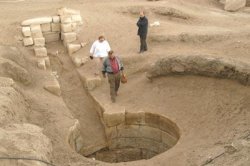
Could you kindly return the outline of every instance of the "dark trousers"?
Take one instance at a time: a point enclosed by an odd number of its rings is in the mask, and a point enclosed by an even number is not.
[[[146,40],[146,36],[140,36],[140,52],[147,51],[147,45]]]
[[[110,93],[111,99],[114,103],[115,99],[115,98],[117,94],[118,90],[120,86],[121,75],[119,71],[118,73],[114,74],[108,74],[108,79],[110,86]]]

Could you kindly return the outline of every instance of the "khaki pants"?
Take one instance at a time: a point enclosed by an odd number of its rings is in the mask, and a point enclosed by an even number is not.
[[[120,86],[120,83],[121,75],[119,71],[117,74],[108,74],[108,79],[110,86],[110,93],[111,99],[114,103],[115,102],[115,98],[117,95],[118,90]]]
[[[103,60],[105,58],[99,57],[98,57],[94,58],[94,60],[96,65],[94,73],[95,72],[96,75],[97,73],[99,75],[100,74],[102,70]]]

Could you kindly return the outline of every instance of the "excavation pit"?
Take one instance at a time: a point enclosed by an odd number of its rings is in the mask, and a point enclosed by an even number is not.
[[[179,129],[176,124],[167,118],[163,116],[157,114],[144,112],[138,113],[125,113],[125,121],[123,124],[119,124],[115,126],[109,127],[105,126],[105,130],[107,138],[107,147],[104,148],[86,157],[93,158],[104,162],[113,163],[125,162],[141,160],[145,159],[149,159],[157,155],[167,151],[175,145],[179,139],[180,135]]]

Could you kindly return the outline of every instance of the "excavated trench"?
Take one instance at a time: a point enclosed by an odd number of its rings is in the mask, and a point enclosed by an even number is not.
[[[86,91],[83,87],[81,80],[68,55],[61,55],[56,57],[51,57],[52,68],[58,72],[62,92],[62,96],[66,104],[72,112],[73,116],[77,121],[69,130],[68,142],[70,147],[78,153],[85,157],[92,159],[110,163],[128,162],[132,161],[145,160],[149,159],[167,151],[175,146],[180,138],[181,133],[176,123],[175,123],[168,118],[162,115],[154,113],[141,111],[139,112],[130,112],[124,109],[116,108],[110,110],[105,107],[93,96]],[[219,78],[224,78],[236,80],[245,85],[249,85],[249,72],[247,63],[226,59],[202,58],[194,56],[184,58],[174,57],[159,60],[151,69],[147,74],[147,78],[152,79],[156,77],[174,74],[183,74],[201,75]]]
[[[86,157],[106,162],[112,163],[133,161],[145,159],[149,159],[172,148],[178,141],[180,137],[180,131],[176,124],[166,117],[156,114],[147,112],[125,113],[124,121],[120,123],[110,125],[114,119],[110,118],[104,120],[103,116],[100,112],[100,107],[98,102],[92,99],[91,95],[88,95],[82,86],[79,77],[71,64],[69,64],[70,60],[66,55],[60,57],[64,57],[67,59],[56,59],[59,57],[50,57],[53,70],[58,71],[60,84],[62,91],[62,96],[66,104],[71,110],[73,115],[77,120],[76,124],[70,130],[68,141],[71,147],[80,154]],[[103,109],[101,112],[106,112]]]

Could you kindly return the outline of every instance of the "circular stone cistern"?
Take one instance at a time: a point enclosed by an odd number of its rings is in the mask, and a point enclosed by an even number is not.
[[[111,163],[126,162],[140,160],[145,159],[149,159],[172,148],[177,142],[179,140],[180,134],[179,129],[176,124],[167,118],[158,114],[143,112],[131,113],[125,112],[125,120],[117,120],[122,123],[117,123],[112,117],[104,118],[104,121],[106,121],[105,130],[107,138],[107,147],[104,148],[86,157],[94,158],[98,160]]]

